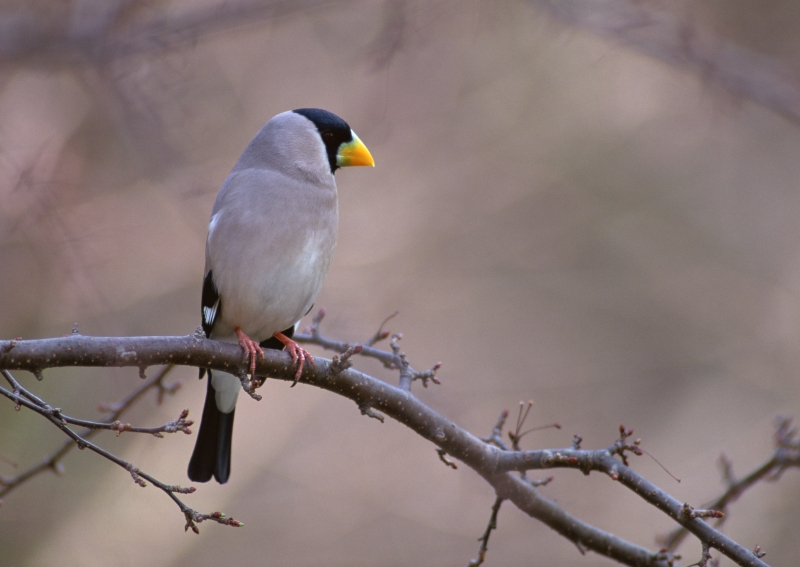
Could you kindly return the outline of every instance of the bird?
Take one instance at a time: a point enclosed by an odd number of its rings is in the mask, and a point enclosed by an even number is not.
[[[301,108],[277,114],[266,123],[247,146],[221,187],[212,209],[206,242],[205,267],[201,299],[202,328],[209,339],[240,344],[254,379],[257,357],[265,358],[261,348],[286,349],[296,366],[295,383],[307,363],[313,365],[313,358],[292,339],[299,320],[311,310],[330,266],[337,238],[338,222],[337,188],[334,176],[337,168],[351,166],[374,166],[373,156],[346,122],[331,112],[315,108]],[[221,485],[228,481],[230,473],[232,436],[235,407],[241,384],[239,377],[218,370],[200,369],[200,379],[208,374],[206,397],[196,443],[188,467],[189,480],[206,483],[213,476]]]

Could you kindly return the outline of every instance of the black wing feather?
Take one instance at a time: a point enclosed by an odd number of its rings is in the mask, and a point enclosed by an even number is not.
[[[209,271],[204,279],[201,297],[201,321],[203,330],[207,338],[209,338],[215,322],[221,313],[221,301],[219,293],[213,280],[213,269]],[[206,368],[199,368],[199,378],[201,379],[205,376]]]
[[[215,322],[221,314],[221,304],[219,292],[213,280],[213,270],[209,270],[204,280],[201,301],[201,312],[202,326],[205,333],[209,338]]]

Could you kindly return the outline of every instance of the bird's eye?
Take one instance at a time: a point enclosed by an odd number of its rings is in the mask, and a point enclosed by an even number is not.
[[[322,133],[323,139],[327,140],[331,140],[333,137],[333,133],[330,131],[325,131]]]

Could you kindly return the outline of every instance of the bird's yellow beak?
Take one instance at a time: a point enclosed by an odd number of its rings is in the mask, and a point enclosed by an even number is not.
[[[351,131],[353,141],[341,144],[338,149],[336,161],[337,165],[341,167],[354,166],[374,166],[374,160],[367,148],[354,132]]]

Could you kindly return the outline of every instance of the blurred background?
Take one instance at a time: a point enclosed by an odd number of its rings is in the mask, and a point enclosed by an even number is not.
[[[679,499],[698,506],[724,489],[717,463],[724,452],[742,475],[769,457],[775,415],[800,416],[800,95],[800,8],[796,2],[725,0],[699,2],[343,1],[272,2],[4,1],[0,12],[0,338],[66,335],[76,321],[86,335],[172,335],[192,333],[198,325],[204,244],[211,205],[222,182],[248,141],[271,116],[309,105],[332,110],[349,122],[376,158],[376,168],[339,171],[340,237],[334,263],[317,305],[327,309],[323,332],[343,340],[366,340],[388,314],[414,367],[424,369],[442,360],[441,385],[414,391],[426,404],[475,434],[487,435],[502,410],[534,399],[529,425],[558,422],[564,427],[526,436],[525,448],[563,447],[581,433],[586,449],[608,446],[624,423],[676,477],[678,484],[647,457],[635,458],[632,466]],[[136,486],[125,471],[89,452],[70,452],[63,476],[41,475],[8,495],[0,508],[0,566],[252,565],[464,565],[475,556],[495,498],[490,487],[468,468],[446,469],[430,445],[399,424],[363,418],[351,401],[308,387],[268,380],[263,401],[239,400],[230,483],[201,485],[185,502],[199,511],[221,510],[246,524],[241,530],[203,522],[199,536],[184,533],[181,513],[161,491]],[[653,550],[672,524],[665,516],[605,477],[561,470],[542,492],[585,521]],[[787,565],[800,555],[800,474],[789,470],[780,481],[753,487],[732,509],[724,531],[750,549],[760,544],[771,564]],[[567,541],[506,503],[490,543],[487,565],[606,566],[614,563],[593,553],[583,556]],[[97,370],[48,370],[42,383],[20,372],[26,385],[71,416],[98,417],[97,404],[116,401],[139,384],[136,369]],[[0,474],[11,476],[61,444],[62,434],[39,417],[0,401]],[[182,484],[195,436],[153,437],[103,434],[95,440],[166,483]],[[172,374],[184,387],[158,407],[151,395],[124,419],[142,426],[159,426],[186,408],[198,419],[206,389],[193,368]],[[396,376],[366,359],[355,367],[396,384]],[[689,541],[680,550],[687,564],[700,560],[700,547]]]

